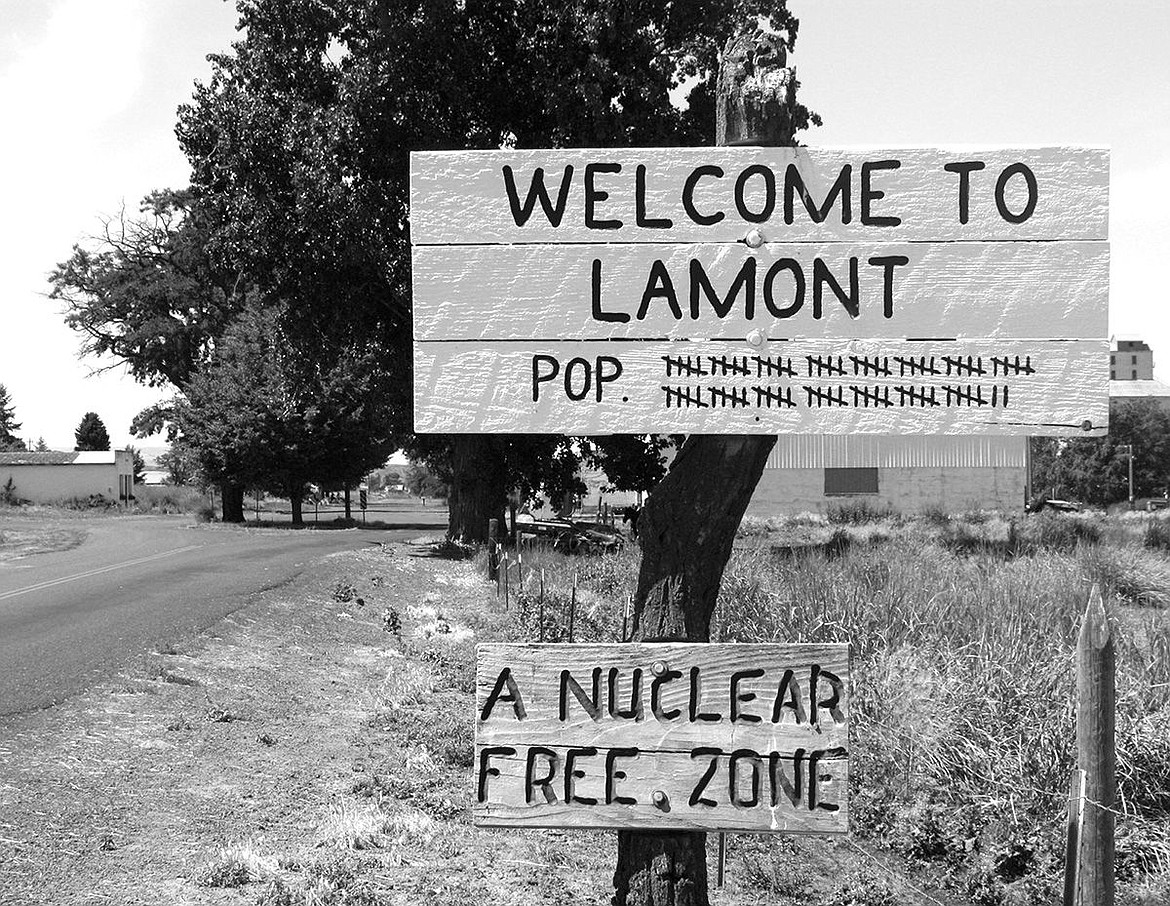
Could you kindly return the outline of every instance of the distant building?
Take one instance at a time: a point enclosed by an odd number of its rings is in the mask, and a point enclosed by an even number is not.
[[[747,510],[748,515],[763,517],[809,512],[825,514],[833,508],[862,503],[874,510],[911,514],[934,510],[953,513],[969,510],[1021,511],[1028,495],[1028,439],[1024,437],[829,435],[780,435]]]
[[[1141,340],[1116,340],[1110,352],[1110,377],[1109,394],[1111,406],[1141,399],[1154,399],[1165,411],[1170,411],[1170,386],[1153,378],[1153,353],[1151,347]]]
[[[50,503],[99,495],[112,501],[126,502],[133,496],[134,474],[132,454],[124,450],[84,452],[0,452],[0,494],[7,487],[15,498],[35,503]]]
[[[1138,340],[1116,340],[1110,352],[1110,381],[1153,381],[1153,354],[1151,349],[1145,342]]]
[[[1109,393],[1111,406],[1142,399],[1153,399],[1165,410],[1170,412],[1170,385],[1157,380],[1128,379],[1111,381]]]

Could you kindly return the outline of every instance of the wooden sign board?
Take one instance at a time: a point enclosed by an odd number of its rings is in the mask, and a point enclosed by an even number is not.
[[[624,149],[423,153],[411,155],[415,347],[415,430],[422,432],[667,433],[824,433],[1101,434],[1107,426],[1108,153],[1070,148],[862,150],[725,147],[693,149]]]
[[[484,826],[725,830],[797,833],[845,833],[848,829],[849,670],[847,644],[490,644],[477,647],[475,823]]]

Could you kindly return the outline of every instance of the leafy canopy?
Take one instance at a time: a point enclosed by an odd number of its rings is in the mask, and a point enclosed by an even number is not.
[[[192,185],[200,204],[215,211],[209,245],[213,258],[238,264],[266,296],[285,306],[282,327],[289,336],[328,337],[340,346],[362,335],[379,350],[379,366],[395,380],[383,403],[398,431],[410,431],[410,340],[409,151],[423,149],[710,144],[714,133],[714,91],[718,53],[728,36],[763,17],[791,50],[798,27],[782,0],[697,0],[685,3],[601,0],[549,3],[538,0],[329,0],[237,0],[242,34],[229,53],[212,56],[213,75],[180,112],[177,134],[193,168]],[[553,491],[572,483],[583,449],[638,476],[662,472],[657,441],[628,442],[619,457],[607,455],[623,441],[584,445],[555,438],[483,439],[494,458],[493,485]],[[450,471],[450,441],[420,437],[410,449],[439,472]],[[670,95],[689,86],[687,109],[676,109]],[[801,126],[816,118],[800,107]]]

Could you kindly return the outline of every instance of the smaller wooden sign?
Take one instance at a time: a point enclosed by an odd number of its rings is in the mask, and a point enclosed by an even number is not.
[[[845,833],[848,829],[848,646],[844,644],[737,644],[636,643],[583,645],[535,644],[478,646],[474,821],[481,826],[609,828],[652,828],[807,833]]]

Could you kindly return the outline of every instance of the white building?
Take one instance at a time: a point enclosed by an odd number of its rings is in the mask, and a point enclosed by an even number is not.
[[[1110,380],[1115,381],[1153,381],[1153,350],[1142,340],[1118,340],[1114,342],[1110,352]]]
[[[134,471],[132,453],[124,450],[84,452],[0,452],[0,493],[8,492],[14,498],[35,503],[50,503],[99,495],[113,501],[126,502],[133,496],[133,481]]]
[[[972,510],[1022,511],[1028,494],[1028,438],[1022,437],[831,435],[780,435],[747,510],[748,515],[762,517],[810,512],[819,514],[844,505],[864,503],[874,510],[911,514],[938,509],[950,513]]]

